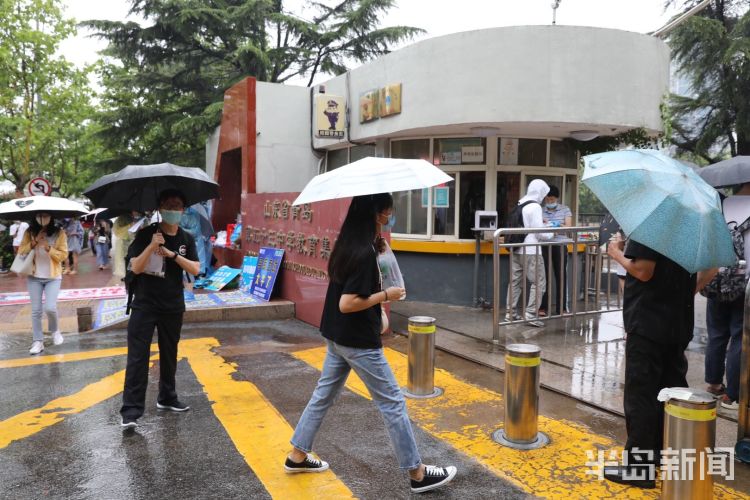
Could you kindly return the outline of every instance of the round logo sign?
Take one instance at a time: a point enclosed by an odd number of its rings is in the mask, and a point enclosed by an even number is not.
[[[39,177],[30,180],[26,187],[28,193],[32,196],[47,196],[51,195],[52,189],[50,182],[43,178]]]

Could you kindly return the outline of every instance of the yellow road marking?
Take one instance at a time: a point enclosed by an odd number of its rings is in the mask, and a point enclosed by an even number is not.
[[[55,363],[70,362],[87,360],[126,355],[127,353],[127,347],[121,347],[88,351],[65,353],[39,356],[0,360],[0,368],[12,368],[37,365]],[[158,352],[158,345],[154,343],[151,347],[151,352]]]
[[[77,393],[55,399],[42,407],[24,412],[0,422],[0,449],[7,447],[12,442],[26,438],[64,420],[65,415],[73,415],[79,413],[116,395],[123,391],[125,370],[121,370],[85,387]],[[158,359],[158,355],[151,356],[151,361]]]
[[[224,427],[240,453],[273,498],[353,498],[353,494],[344,483],[340,481],[332,471],[314,474],[286,474],[283,470],[283,463],[291,447],[289,443],[293,430],[283,417],[269,402],[253,383],[234,379],[235,367],[209,349],[219,346],[217,339],[191,339],[180,343],[180,348],[212,404],[213,411]]]
[[[593,433],[585,427],[562,420],[539,417],[539,429],[551,438],[551,444],[538,450],[521,451],[501,446],[490,439],[491,433],[502,426],[503,404],[501,395],[459,380],[444,370],[435,369],[435,385],[444,389],[444,396],[433,399],[407,399],[410,416],[415,423],[430,434],[480,462],[494,473],[525,491],[540,497],[565,499],[576,498],[656,498],[659,490],[651,491],[625,487],[586,473],[587,451],[619,449],[618,444],[608,438]],[[407,357],[391,349],[385,349],[385,354],[401,386],[405,385],[407,378]],[[295,357],[320,370],[325,359],[326,347],[294,352]],[[359,378],[353,373],[348,377],[347,388],[370,400],[369,392]],[[714,485],[714,495],[716,499],[750,497],[723,485]]]

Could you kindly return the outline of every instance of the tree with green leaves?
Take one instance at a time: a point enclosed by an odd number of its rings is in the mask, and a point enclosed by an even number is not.
[[[390,46],[409,39],[422,31],[411,27],[379,28],[379,20],[394,4],[394,0],[338,0],[334,3],[308,2],[305,8],[313,15],[307,20],[287,10],[282,0],[131,0],[131,12],[145,20],[143,27],[135,22],[89,21],[86,25],[109,42],[104,54],[108,64],[102,68],[103,96],[102,137],[115,152],[110,167],[136,162],[144,163],[166,161],[191,165],[203,165],[205,137],[219,124],[225,90],[250,75],[261,81],[282,83],[305,77],[309,86],[320,73],[336,75],[346,71],[350,64],[358,64],[387,53]]]
[[[93,95],[89,87],[87,70],[79,70],[55,52],[61,41],[73,34],[75,29],[72,21],[64,19],[59,0],[0,0],[0,176],[12,182],[20,194],[31,177],[42,176],[51,181],[54,190],[63,195],[79,194],[88,172],[83,159],[94,144],[88,135],[93,109],[91,103]]]
[[[682,150],[704,159],[710,163],[720,160],[728,153],[732,156],[750,154],[750,0],[712,0],[708,7],[686,21],[672,32],[668,40],[679,76],[689,79],[690,95],[675,95],[671,96],[672,134],[671,140]],[[699,4],[698,0],[683,2],[671,0],[666,5],[681,4],[687,9]]]

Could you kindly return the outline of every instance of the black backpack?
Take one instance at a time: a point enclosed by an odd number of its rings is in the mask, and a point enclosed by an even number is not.
[[[523,218],[523,208],[530,203],[540,203],[530,200],[518,205],[509,213],[507,224],[507,228],[525,228]],[[505,241],[508,243],[513,244],[523,243],[528,233],[519,233],[515,234],[510,234],[505,237]]]
[[[700,291],[701,295],[711,299],[717,299],[721,302],[731,302],[745,295],[745,289],[747,282],[744,268],[739,266],[739,260],[744,260],[744,238],[743,233],[750,228],[750,217],[738,225],[734,220],[727,223],[732,238],[734,251],[737,257],[737,261],[731,266],[721,268],[713,279]]]

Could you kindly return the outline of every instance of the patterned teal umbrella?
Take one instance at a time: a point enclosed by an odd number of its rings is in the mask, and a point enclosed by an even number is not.
[[[677,161],[655,150],[624,150],[584,156],[585,168],[582,182],[591,189],[619,223],[628,236],[667,257],[692,273],[699,270],[732,265],[736,260],[731,237],[722,213],[718,193],[698,176],[693,170]]]

